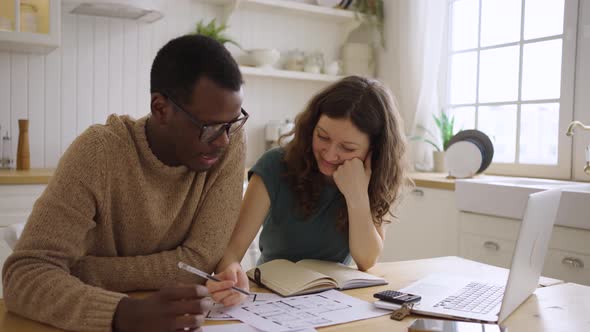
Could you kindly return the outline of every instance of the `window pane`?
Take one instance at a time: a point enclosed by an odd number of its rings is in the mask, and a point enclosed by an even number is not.
[[[452,104],[473,103],[475,102],[476,87],[476,69],[477,63],[476,52],[469,52],[465,53],[462,53],[451,56],[451,82],[450,99]]]
[[[480,57],[480,81],[479,102],[491,102],[516,101],[518,94],[519,55],[519,46],[510,46],[482,51]]]
[[[559,103],[551,103],[549,104],[531,104],[521,105],[521,123],[519,161],[521,163],[536,164],[557,164],[558,158],[559,113]]]
[[[475,128],[475,107],[458,107],[449,109],[449,116],[454,116],[454,134],[462,130],[473,129]]]
[[[516,105],[503,105],[499,106],[480,107],[478,114],[478,129],[488,135],[492,141],[494,148],[494,153],[493,162],[502,163],[515,163],[516,129]]]
[[[564,0],[525,0],[525,7],[524,30],[524,40],[556,35],[563,34],[564,16]]]
[[[522,100],[548,99],[556,99],[560,97],[562,53],[562,40],[558,39],[537,43],[525,44],[523,51],[523,65]]]
[[[482,7],[481,45],[482,47],[520,41],[521,13],[522,4],[520,0],[482,0]]]
[[[478,45],[478,28],[479,6],[479,0],[460,0],[453,3],[452,8],[452,50],[462,50],[472,48],[476,48]]]

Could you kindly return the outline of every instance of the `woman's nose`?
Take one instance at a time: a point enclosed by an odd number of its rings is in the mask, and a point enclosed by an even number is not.
[[[338,161],[339,159],[338,153],[336,147],[337,146],[331,145],[327,147],[325,155],[325,160],[331,162]]]

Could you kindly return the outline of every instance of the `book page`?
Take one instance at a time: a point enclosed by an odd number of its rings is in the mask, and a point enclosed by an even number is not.
[[[280,259],[271,261],[257,266],[260,270],[262,284],[272,290],[284,296],[287,296],[299,293],[303,291],[311,289],[316,290],[333,288],[337,287],[336,281],[331,277],[295,264],[287,260]],[[250,269],[247,273],[250,278],[254,280],[254,269]]]
[[[302,260],[296,263],[296,265],[310,269],[331,277],[336,280],[339,288],[344,289],[371,286],[373,285],[388,284],[384,279],[358,270],[340,263],[318,260],[306,259],[308,260]]]

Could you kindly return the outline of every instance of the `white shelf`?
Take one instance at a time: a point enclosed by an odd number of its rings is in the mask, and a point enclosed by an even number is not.
[[[199,0],[203,2],[215,5],[221,5],[231,10],[236,3],[238,8],[251,8],[262,9],[272,11],[280,11],[284,13],[288,13],[320,19],[328,19],[339,22],[349,22],[357,20],[356,19],[354,11],[332,8],[286,0]]]
[[[240,66],[240,70],[244,76],[250,76],[265,77],[286,79],[299,80],[313,81],[326,82],[333,82],[339,80],[344,76],[337,76],[322,74],[316,74],[304,72],[291,71],[274,69],[275,68],[264,68],[244,66]]]

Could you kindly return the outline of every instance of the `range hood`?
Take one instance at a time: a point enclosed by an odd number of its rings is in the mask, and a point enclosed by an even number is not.
[[[117,18],[136,20],[151,23],[163,17],[159,2],[154,0],[62,0],[62,10],[66,13]]]

